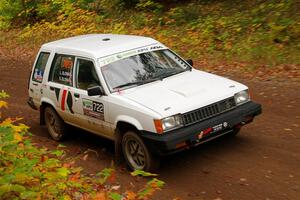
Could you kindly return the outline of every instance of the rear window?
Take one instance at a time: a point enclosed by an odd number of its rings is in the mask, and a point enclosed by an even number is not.
[[[51,68],[51,73],[50,71],[49,81],[54,81],[52,82],[60,83],[65,85],[72,86],[73,84],[73,75],[72,77],[74,62],[74,56],[65,55],[61,55],[57,54],[54,59]]]
[[[47,64],[50,53],[46,52],[42,52],[40,53],[35,66],[32,78],[33,81],[39,82],[41,83],[42,82],[45,69],[46,65]]]

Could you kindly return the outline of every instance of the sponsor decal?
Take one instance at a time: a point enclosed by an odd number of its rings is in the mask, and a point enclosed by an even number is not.
[[[66,109],[66,105],[67,103],[67,107],[69,111],[73,114],[74,114],[73,107],[73,98],[71,92],[65,89],[63,89],[61,97],[61,101],[60,103],[62,111],[65,111]],[[61,89],[59,88],[54,88],[56,98],[58,103],[59,103],[60,93]]]
[[[41,82],[42,82],[43,76],[43,70],[37,69],[35,69],[34,75],[33,79],[34,77],[34,80]]]
[[[63,90],[62,98],[61,103],[61,107],[62,111],[65,111],[65,104],[66,100],[67,90]]]
[[[226,122],[222,122],[224,123],[221,123],[212,127],[210,127],[202,131],[198,134],[198,139],[202,139],[204,137],[210,134],[220,131],[224,129],[228,126],[228,123]]]
[[[64,82],[70,85],[72,84],[72,68],[74,63],[72,58],[70,57],[63,57],[62,60],[62,62],[59,69],[58,76],[59,81]]]
[[[63,58],[62,64],[63,62],[63,67],[69,69],[73,66],[73,60],[72,60],[68,58]]]
[[[84,115],[95,118],[102,120],[104,120],[104,105],[102,103],[86,99],[82,99],[83,105],[83,111]]]
[[[69,69],[61,69],[59,72],[59,80],[63,82],[68,82],[66,83],[72,84],[72,75],[70,71],[67,70]]]
[[[59,101],[60,88],[54,88],[56,96],[57,101]]]
[[[162,49],[164,47],[160,45],[156,45],[158,46],[152,46],[151,45],[150,50],[155,50]]]
[[[213,131],[213,128],[209,127],[211,128],[208,128],[200,132],[200,134],[198,134],[198,139],[201,139],[205,136],[209,134]]]
[[[138,49],[137,52],[140,53],[148,52],[150,50],[147,48],[140,48],[142,49]]]
[[[99,60],[100,64],[100,66],[104,66],[113,62],[114,62],[118,60],[115,56],[110,56],[112,57],[108,57],[102,60]]]
[[[132,56],[147,52],[149,52],[161,49],[165,49],[167,48],[161,45],[151,45],[153,46],[144,47],[134,50],[132,50],[128,51],[113,55],[102,58],[99,58],[98,61],[100,65],[100,66],[104,66],[119,60]]]
[[[213,127],[212,126],[213,132],[221,131],[223,128],[223,123],[217,125]]]
[[[67,100],[67,104],[68,108],[73,115],[74,113],[73,109],[72,111],[73,101],[71,92],[68,91]]]

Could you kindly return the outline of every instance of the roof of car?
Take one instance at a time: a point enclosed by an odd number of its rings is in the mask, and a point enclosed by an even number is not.
[[[107,34],[89,34],[67,38],[47,43],[42,46],[42,49],[55,50],[55,52],[65,54],[71,54],[90,57],[99,58],[133,49],[139,48],[141,47],[160,43],[152,38],[139,36],[129,35]]]

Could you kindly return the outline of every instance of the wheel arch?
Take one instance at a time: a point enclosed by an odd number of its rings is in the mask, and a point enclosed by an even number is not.
[[[42,101],[39,111],[40,111],[40,125],[45,125],[45,119],[44,114],[45,108],[49,106],[50,107],[51,107],[56,111],[55,107],[51,102],[47,101]]]
[[[124,134],[128,131],[133,131],[138,132],[138,130],[136,126],[131,123],[127,121],[123,121],[121,120],[116,123],[115,136],[115,158],[116,164],[120,164],[121,163],[124,161],[124,156],[122,150],[122,139]]]
[[[125,124],[123,123],[131,125],[137,129],[138,130],[143,130],[142,124],[136,119],[132,117],[125,115],[119,115],[116,119],[114,124],[115,124],[117,128],[118,126],[118,124]]]
[[[138,131],[137,127],[131,123],[130,122],[122,121],[118,121],[116,127],[118,130],[120,132],[124,134],[126,132],[131,130],[134,131]]]

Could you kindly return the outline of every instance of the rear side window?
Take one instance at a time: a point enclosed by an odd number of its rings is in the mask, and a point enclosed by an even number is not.
[[[50,53],[46,52],[42,52],[40,53],[35,66],[34,71],[32,78],[33,81],[39,82],[41,83],[42,82],[45,69],[46,65],[47,64]]]
[[[74,56],[56,54],[56,55],[52,63],[51,70],[49,78],[49,81],[54,81],[52,82],[60,83],[65,85],[72,86],[73,80],[73,75],[72,77],[74,62]]]

